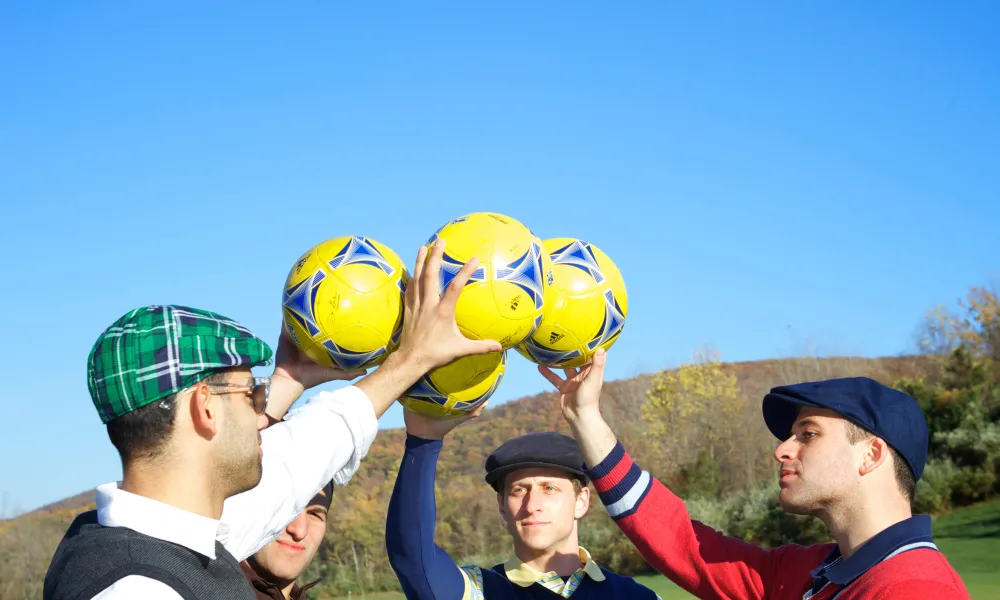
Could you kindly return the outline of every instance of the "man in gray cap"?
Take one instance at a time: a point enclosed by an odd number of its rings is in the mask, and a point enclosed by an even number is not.
[[[459,332],[453,313],[461,288],[478,265],[475,259],[466,264],[442,296],[438,281],[444,242],[438,242],[430,252],[421,247],[413,278],[406,292],[404,323],[399,347],[378,370],[352,386],[316,395],[282,421],[264,430],[269,416],[279,420],[305,389],[334,379],[351,379],[364,373],[323,369],[302,356],[283,333],[272,377],[255,379],[250,368],[271,362],[271,349],[245,327],[219,314],[178,306],[148,306],[128,312],[98,338],[88,360],[88,382],[93,402],[123,463],[123,481],[99,486],[96,496],[97,510],[82,514],[71,526],[55,554],[45,579],[44,599],[254,599],[254,595],[238,564],[276,537],[330,479],[341,485],[351,478],[375,437],[378,417],[427,371],[463,355],[500,351],[497,341],[470,341]]]

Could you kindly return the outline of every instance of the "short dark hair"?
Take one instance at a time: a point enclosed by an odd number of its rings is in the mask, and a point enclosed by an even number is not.
[[[139,459],[151,459],[160,456],[169,440],[174,427],[177,409],[175,393],[111,420],[106,424],[107,432],[112,443],[118,451],[123,464]],[[224,378],[227,370],[217,371],[202,381],[216,381]]]
[[[913,472],[909,465],[895,449],[889,446],[890,452],[893,459],[895,471],[895,479],[900,490],[906,500],[911,501],[913,498],[916,482]],[[875,434],[851,421],[846,421],[847,435],[848,440],[852,445],[864,440],[870,439],[876,437]]]
[[[153,402],[112,420],[106,424],[107,432],[112,443],[118,451],[124,465],[138,459],[149,459],[158,457],[162,452],[173,430],[177,410],[175,393],[160,400]]]

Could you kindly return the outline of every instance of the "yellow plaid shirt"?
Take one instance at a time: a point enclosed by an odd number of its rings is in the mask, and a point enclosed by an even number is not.
[[[565,582],[562,577],[554,571],[540,573],[514,556],[504,563],[504,569],[507,579],[518,586],[527,587],[537,583],[545,587],[564,598],[569,598],[579,586],[586,575],[595,581],[604,581],[605,577],[602,571],[585,548],[579,547],[579,555],[582,566],[575,571]],[[483,590],[483,575],[479,566],[462,566],[461,570],[465,581],[465,592],[462,600],[485,600]]]

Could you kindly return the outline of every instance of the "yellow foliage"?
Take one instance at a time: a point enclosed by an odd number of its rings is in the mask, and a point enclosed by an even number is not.
[[[654,440],[669,439],[675,441],[684,437],[687,444],[695,443],[710,450],[714,454],[715,446],[733,430],[744,402],[735,376],[724,369],[719,352],[703,349],[693,355],[691,364],[684,365],[675,371],[663,371],[655,377],[642,410],[642,418],[647,423],[649,432]]]

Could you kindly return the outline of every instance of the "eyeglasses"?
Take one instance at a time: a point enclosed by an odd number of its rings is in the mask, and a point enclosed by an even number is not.
[[[222,395],[235,392],[244,391],[249,399],[250,403],[256,414],[261,415],[265,413],[269,397],[270,377],[254,377],[245,384],[230,382],[204,382],[208,387],[226,390],[213,393]],[[173,407],[179,394],[179,393],[158,402],[160,408],[169,410]]]
[[[225,390],[220,392],[214,392],[220,394],[225,394],[245,391],[256,414],[260,415],[264,414],[267,406],[269,395],[270,377],[253,377],[252,380],[244,384],[229,382],[204,382],[208,387]]]

